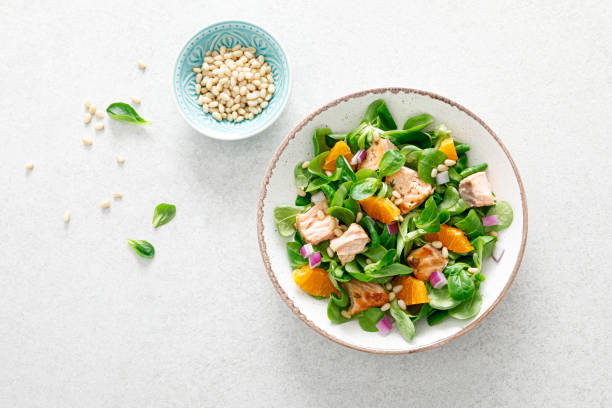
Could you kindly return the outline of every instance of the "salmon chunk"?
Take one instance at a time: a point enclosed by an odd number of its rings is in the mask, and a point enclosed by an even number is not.
[[[427,197],[434,192],[434,188],[429,184],[420,179],[417,172],[407,167],[402,167],[398,172],[386,177],[386,182],[391,185],[391,187],[401,195],[402,202],[397,206],[400,208],[401,214],[405,214],[418,206],[427,199]]]
[[[466,204],[468,208],[475,207],[489,206],[495,204],[495,197],[493,196],[490,183],[485,172],[477,172],[461,180],[459,187],[459,192],[461,197]]]
[[[397,150],[397,148],[392,142],[385,138],[379,138],[373,141],[370,146],[366,152],[366,159],[359,164],[359,169],[368,169],[377,170],[379,166],[381,160],[385,152],[389,150]]]
[[[352,316],[364,310],[374,307],[379,307],[388,302],[388,295],[382,286],[376,283],[363,282],[352,279],[349,282],[343,283],[343,288],[347,291],[351,304],[347,312]]]
[[[305,242],[315,245],[323,241],[325,241],[335,237],[334,230],[338,225],[338,221],[333,217],[328,214],[327,200],[322,200],[305,213],[297,215],[295,227],[300,233]]]
[[[448,263],[448,260],[442,256],[442,251],[434,247],[430,244],[426,244],[425,246],[414,250],[408,255],[407,260],[408,265],[413,268],[413,272],[416,278],[423,281],[428,280],[431,275],[434,271],[442,272]]]
[[[356,254],[358,254],[364,251],[368,242],[370,242],[370,238],[361,226],[353,222],[349,227],[340,237],[332,239],[330,242],[330,248],[335,251],[343,265],[353,260]]]

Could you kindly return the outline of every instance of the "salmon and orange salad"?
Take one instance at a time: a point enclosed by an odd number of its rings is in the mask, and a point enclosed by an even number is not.
[[[395,326],[408,342],[415,336],[415,323],[421,319],[431,326],[450,318],[471,319],[479,314],[483,300],[478,290],[485,280],[484,260],[490,257],[499,263],[504,252],[498,242],[498,232],[510,226],[514,213],[508,203],[497,198],[489,181],[486,162],[470,166],[468,158],[470,146],[455,139],[450,129],[427,113],[408,118],[402,129],[398,128],[384,100],[377,100],[369,105],[359,126],[347,133],[335,133],[329,128],[317,128],[313,134],[314,158],[298,163],[294,171],[297,194],[294,205],[277,206],[273,213],[280,236],[293,238],[286,245],[295,283],[304,293],[327,302],[327,315],[332,323],[342,324],[356,319],[363,330],[388,334]]]

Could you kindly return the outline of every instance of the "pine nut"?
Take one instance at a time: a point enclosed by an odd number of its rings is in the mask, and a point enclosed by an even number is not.
[[[445,247],[443,247],[442,250],[442,255],[444,258],[448,258],[449,256],[448,249]]]
[[[141,98],[136,96],[131,96],[131,98],[132,102],[136,104],[140,104],[141,102]],[[199,85],[196,85],[196,90],[201,89],[201,85],[197,84]],[[200,93],[199,91],[198,93]]]
[[[100,110],[98,110],[95,114],[96,117],[100,119],[104,118],[104,112]]]
[[[104,129],[104,123],[101,122],[94,124],[94,128],[99,131]]]
[[[393,287],[393,292],[398,293],[403,289],[403,285],[397,285]]]
[[[383,305],[380,309],[380,310],[384,312],[385,311],[389,310],[391,305],[389,304],[391,303],[387,303]]]
[[[449,167],[455,166],[456,162],[455,160],[448,159],[447,158],[444,162],[445,165]]]
[[[356,216],[356,220],[355,220],[357,223],[360,222],[363,216],[362,212],[358,212]]]
[[[71,212],[68,210],[67,210],[64,215],[63,221],[65,222],[63,223],[69,223],[71,218]]]
[[[338,237],[342,236],[343,233],[341,229],[340,228],[336,228],[335,230],[334,228],[334,235],[335,233],[336,237]]]
[[[301,197],[305,197],[306,196],[306,192],[302,189],[301,188],[297,188],[296,191],[297,191],[297,195]]]
[[[331,171],[327,170],[326,172],[325,170],[325,174],[329,177],[331,177],[333,173]]]
[[[498,236],[498,232],[496,231],[491,231],[487,234],[490,236],[496,237]]]
[[[446,165],[442,164],[439,164],[437,168],[438,172],[443,172],[448,170],[448,168]]]
[[[106,209],[110,207],[111,203],[110,204],[110,200],[106,200],[104,201],[100,204],[100,205],[102,209]]]
[[[404,221],[404,217],[401,215],[398,216],[398,221],[402,222]]]
[[[433,241],[431,244],[433,247],[438,249],[442,248],[443,245],[441,241]]]
[[[400,198],[396,200],[395,199],[394,204],[398,206],[403,203],[403,199],[401,198]]]
[[[141,70],[145,70],[146,69],[146,65],[143,61],[139,60],[138,59],[138,63],[137,61],[138,66]]]
[[[390,292],[388,296],[390,301],[393,301],[396,297],[396,293],[394,292]]]
[[[351,315],[347,312],[349,311],[343,310],[341,311],[341,315],[347,319],[350,319],[351,317]]]
[[[35,167],[34,166],[33,162],[30,162],[26,164],[25,167],[26,170],[31,170]]]
[[[86,108],[88,111],[92,103],[91,101],[92,100],[86,99],[84,103],[85,108]]]
[[[123,198],[123,194],[118,192],[114,192],[113,194],[112,192],[112,196],[115,198]]]
[[[317,216],[319,220],[323,220],[325,217],[325,215],[323,211],[322,210],[318,210],[317,212]]]
[[[401,194],[395,190],[393,190],[392,193],[393,196],[397,198],[401,198]]]
[[[469,269],[468,267],[468,272],[474,274],[478,273],[479,271],[479,269],[474,267],[470,267]]]
[[[393,285],[389,282],[385,284],[385,288],[389,291],[391,290],[393,286],[391,286]]]
[[[309,166],[310,162],[308,161],[306,161],[302,163],[301,167],[304,169],[305,169]]]
[[[93,142],[92,139],[86,138],[82,138],[82,141],[85,145],[90,146],[94,143]]]
[[[125,162],[125,158],[120,155],[119,154],[116,158],[116,159],[119,164],[123,164]]]
[[[432,168],[431,174],[430,174],[432,178],[435,178],[437,176],[438,172],[438,171],[435,167],[433,170]]]
[[[348,229],[348,226],[344,225],[342,225],[339,227],[343,233],[344,232]]]
[[[332,258],[334,257],[334,252],[331,247],[327,247],[327,250],[326,250],[329,257]]]
[[[89,124],[90,123],[92,119],[92,115],[89,113],[85,113],[84,116],[83,121],[85,124]]]
[[[94,105],[90,105],[89,109],[89,113],[92,115],[94,115],[96,111],[96,106]]]
[[[406,310],[406,306],[405,302],[401,299],[399,299],[397,303],[398,303],[398,305],[402,310]]]
[[[373,262],[370,258],[366,258],[365,262],[367,263],[365,264],[371,264]]]

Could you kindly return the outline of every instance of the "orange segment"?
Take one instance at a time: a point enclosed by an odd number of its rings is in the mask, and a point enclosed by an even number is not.
[[[353,157],[353,156],[349,147],[344,141],[338,141],[332,148],[329,153],[326,157],[323,166],[323,170],[333,171],[335,170],[336,162],[337,158],[341,155],[350,163]]]
[[[359,202],[362,208],[368,215],[374,219],[387,224],[394,222],[400,215],[400,209],[389,199],[372,196],[360,201]]]
[[[293,279],[298,286],[307,293],[314,296],[329,297],[330,293],[333,292],[340,295],[339,291],[334,286],[329,277],[328,272],[321,268],[311,268],[307,265],[293,271]]]
[[[427,241],[431,242],[439,240],[446,247],[450,250],[457,253],[466,253],[471,251],[474,249],[463,231],[458,228],[448,226],[444,223],[440,228],[440,232],[438,233],[427,234],[424,236]]]
[[[427,289],[424,281],[419,280],[410,275],[400,276],[394,279],[393,286],[402,285],[403,287],[396,295],[398,299],[402,299],[406,305],[415,305],[429,302],[427,294]]]
[[[448,159],[456,161],[458,158],[458,156],[456,152],[454,144],[454,140],[451,138],[447,138],[442,141],[440,145],[439,149],[447,155]]]

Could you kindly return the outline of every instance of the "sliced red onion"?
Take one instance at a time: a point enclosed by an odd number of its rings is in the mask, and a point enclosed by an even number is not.
[[[315,204],[323,200],[326,200],[326,196],[325,195],[322,191],[318,191],[317,193],[311,195],[311,202],[315,203]]]
[[[391,330],[393,321],[390,316],[386,315],[375,325],[383,336],[386,336]]]
[[[308,244],[303,245],[300,250],[300,252],[301,256],[305,259],[310,257],[314,252],[314,250],[312,244],[308,243]]]
[[[444,171],[439,173],[436,175],[436,181],[438,185],[442,185],[448,183],[450,179],[449,180],[449,176],[448,171]]]
[[[312,268],[314,268],[320,265],[322,261],[322,256],[320,252],[315,252],[308,258],[309,260],[309,266]]]
[[[447,284],[447,280],[444,274],[438,271],[434,271],[431,275],[429,280],[432,287],[436,289],[439,289],[443,287]]]
[[[499,224],[498,217],[497,215],[492,215],[482,218],[482,222],[483,226],[487,227],[488,226],[494,226]]]
[[[503,256],[506,250],[500,247],[496,246],[495,247],[492,253],[492,257],[495,262],[499,263]]]
[[[398,233],[399,231],[398,225],[397,222],[393,222],[395,223],[387,224],[386,223],[386,227],[390,235],[394,235]]]
[[[352,159],[350,164],[352,165],[356,165],[362,162],[366,157],[366,151],[364,150],[358,150],[360,151],[356,152]]]

